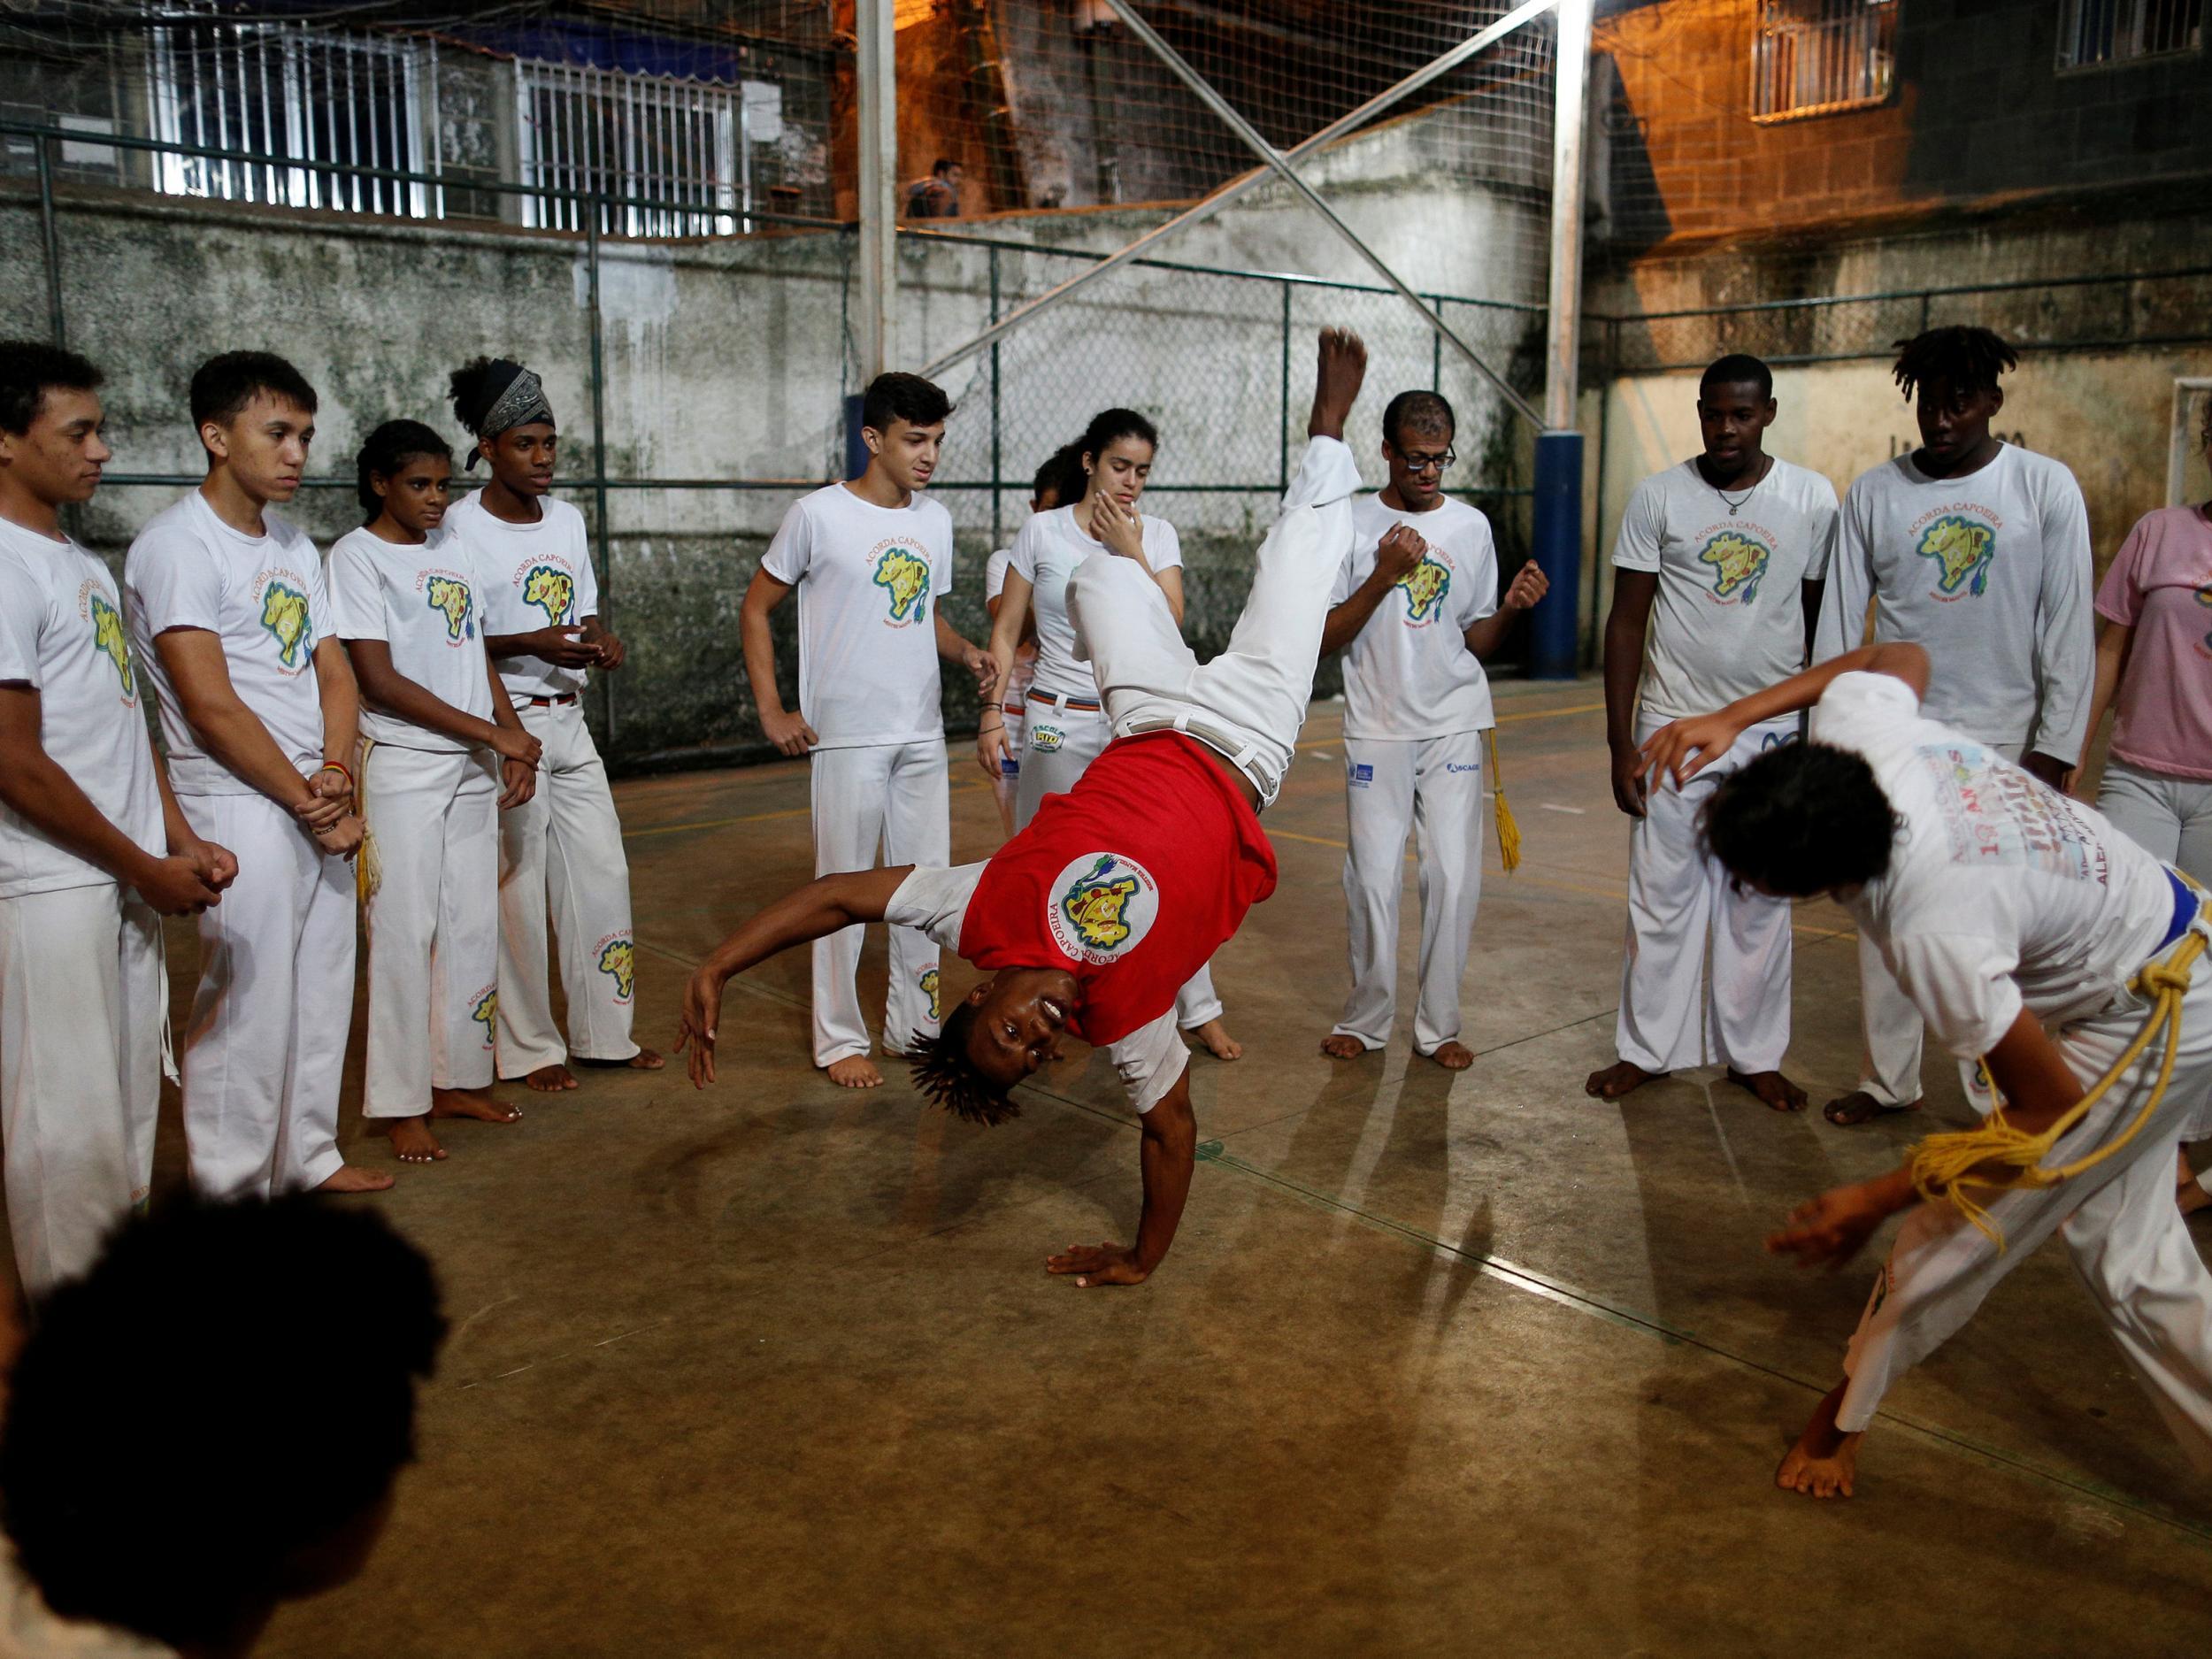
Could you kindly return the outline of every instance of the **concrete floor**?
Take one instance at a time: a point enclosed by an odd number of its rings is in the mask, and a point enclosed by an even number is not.
[[[457,1126],[449,1159],[377,1202],[438,1261],[453,1325],[389,1539],[362,1582],[278,1618],[268,1655],[849,1654],[2175,1654],[2200,1640],[2212,1592],[2212,1484],[2187,1474],[2055,1244],[2022,1264],[1970,1329],[1900,1387],[1866,1448],[1856,1501],[1825,1506],[1775,1491],[1770,1470],[1838,1364],[1875,1264],[1809,1278],[1763,1256],[1761,1236],[1801,1197],[1890,1164],[1925,1120],[1838,1132],[1813,1116],[1778,1117],[1702,1072],[1601,1107],[1579,1086],[1611,1053],[1627,836],[1609,798],[1595,686],[1502,687],[1503,764],[1526,842],[1517,875],[1491,874],[1465,993],[1476,1068],[1453,1078],[1394,1045],[1348,1064],[1316,1054],[1344,990],[1338,710],[1317,708],[1301,769],[1270,818],[1283,884],[1216,964],[1245,1060],[1194,1062],[1202,1157],[1174,1256],[1144,1288],[1082,1293],[1041,1271],[1048,1248],[1132,1232],[1137,1138],[1104,1063],[1080,1054],[1029,1092],[1018,1123],[983,1132],[922,1110],[901,1080],[869,1095],[838,1092],[808,1065],[803,952],[732,987],[719,1087],[695,1095],[678,1075],[599,1074],[513,1128]],[[790,764],[623,785],[638,922],[641,1035],[664,1046],[686,967],[749,908],[810,874],[804,768]],[[1800,915],[1793,1073],[1821,1100],[1855,1077],[1857,995],[1847,919],[1818,905]],[[998,838],[988,792],[955,767],[955,854],[983,856]],[[1963,1115],[1956,1082],[1931,1059],[1932,1117]],[[869,1006],[880,1007],[880,946],[871,944]],[[354,1156],[388,1158],[349,1121]]]

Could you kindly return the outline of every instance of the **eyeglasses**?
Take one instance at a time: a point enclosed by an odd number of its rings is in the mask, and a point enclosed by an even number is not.
[[[1455,449],[1448,448],[1440,454],[1424,455],[1399,450],[1399,459],[1409,472],[1418,473],[1433,471],[1440,472],[1454,465],[1457,458]]]

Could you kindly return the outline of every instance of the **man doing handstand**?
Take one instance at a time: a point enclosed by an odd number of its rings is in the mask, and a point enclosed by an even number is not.
[[[1048,798],[1028,826],[988,861],[949,869],[905,866],[826,875],[766,907],[728,937],[687,985],[680,1038],[696,1086],[712,1080],[722,991],[730,978],[780,950],[856,923],[881,921],[921,929],[989,974],[910,1055],[917,1086],[956,1115],[990,1124],[1015,1114],[1011,1087],[1057,1056],[1065,1034],[1106,1048],[1142,1121],[1143,1207],[1134,1246],[1073,1247],[1048,1263],[1081,1286],[1141,1284],[1168,1253],[1188,1192],[1195,1143],[1185,1047],[1176,1029],[1176,992],[1275,887],[1275,858],[1255,816],[1275,798],[1290,764],[1311,689],[1332,581],[1350,548],[1357,471],[1340,437],[1364,373],[1364,347],[1348,331],[1323,331],[1307,450],[1279,518],[1258,552],[1251,595],[1225,652],[1202,666],[1184,642],[1163,592],[1141,564],[1102,549],[1076,568],[1066,590],[1078,658],[1091,663],[1115,737],[1070,793]]]

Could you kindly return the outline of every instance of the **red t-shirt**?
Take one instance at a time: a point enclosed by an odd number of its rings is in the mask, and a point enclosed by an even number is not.
[[[1164,732],[1115,741],[1092,763],[1071,793],[1047,797],[1033,820],[986,864],[961,926],[959,955],[981,969],[1064,966],[1075,976],[1080,991],[1073,1033],[1095,1047],[1116,1041],[1172,1008],[1179,987],[1238,930],[1248,910],[1273,893],[1277,873],[1272,850],[1248,802],[1200,744],[1175,732]]]

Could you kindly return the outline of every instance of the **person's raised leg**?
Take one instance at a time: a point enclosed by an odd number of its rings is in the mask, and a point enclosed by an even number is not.
[[[358,783],[366,830],[374,845],[379,878],[364,907],[368,944],[367,1019],[362,1112],[382,1128],[401,1162],[427,1162],[444,1156],[427,1127],[433,1091],[433,1048],[427,1041],[434,1018],[433,954],[449,843],[445,833],[445,810],[465,757],[460,756],[377,743],[364,757]],[[495,862],[496,840],[489,843]]]
[[[1468,1069],[1475,1056],[1459,1039],[1462,1024],[1461,992],[1481,895],[1484,810],[1482,780],[1483,733],[1478,731],[1449,734],[1421,742],[1413,796],[1421,900],[1420,993],[1414,1029],[1415,1052],[1451,1071]]]
[[[142,1196],[134,1156],[131,1091],[125,1073],[133,1036],[125,1021],[153,1012],[127,1005],[121,970],[127,947],[121,895],[113,883],[0,899],[0,1156],[16,1265],[27,1294],[34,1299],[91,1265],[106,1234]]]
[[[884,861],[888,865],[947,866],[949,863],[949,764],[945,741],[938,738],[898,747],[893,758],[887,790],[887,812],[883,834]],[[920,930],[894,926],[888,928],[888,971],[882,1044],[887,1053],[904,1054],[918,1037],[933,1038],[939,1031],[941,1010],[939,948]]]
[[[1386,1046],[1394,1025],[1400,913],[1407,837],[1412,829],[1417,743],[1347,738],[1344,741],[1348,847],[1342,873],[1351,986],[1339,1019],[1321,1044],[1321,1053],[1333,1058],[1354,1058]]]
[[[626,854],[607,774],[578,704],[556,708],[565,734],[558,758],[542,784],[551,784],[551,812],[548,851],[548,889],[567,1011],[569,1055],[572,1064],[658,1071],[665,1064],[661,1055],[635,1042],[632,1035],[635,979],[635,957]]]
[[[896,745],[816,749],[810,757],[811,815],[817,876],[873,867],[877,864],[887,807],[890,769]],[[811,959],[811,1020],[814,1064],[841,1087],[863,1088],[880,1085],[882,1075],[868,1056],[871,1045],[861,1009],[856,979],[864,929],[856,924],[813,941]]]
[[[1918,1109],[1921,1102],[1920,1079],[1924,1021],[1880,956],[1878,947],[1862,931],[1858,942],[1864,1052],[1860,1087],[1825,1104],[1823,1117],[1838,1126],[1853,1126],[1886,1113]]]
[[[516,711],[523,726],[543,747],[532,799],[500,815],[500,949],[496,1006],[496,1061],[500,1077],[522,1079],[530,1088],[554,1093],[578,1087],[565,1064],[566,1044],[551,1011],[547,874],[550,833],[552,773],[560,733],[551,717],[558,710],[517,699]]]
[[[1712,890],[1707,860],[1697,841],[1696,812],[1709,787],[1694,779],[1686,790],[1664,780],[1647,795],[1645,817],[1632,820],[1625,938],[1616,1027],[1616,1062],[1586,1079],[1586,1094],[1614,1101],[1678,1068],[1702,1064],[1703,970],[1711,921]],[[1640,722],[1638,736],[1645,739],[1662,722],[1648,718]]]

